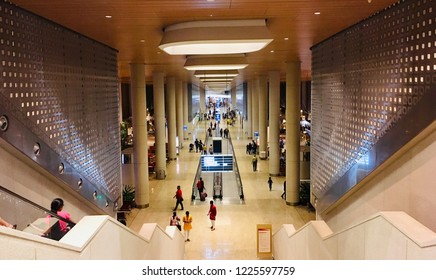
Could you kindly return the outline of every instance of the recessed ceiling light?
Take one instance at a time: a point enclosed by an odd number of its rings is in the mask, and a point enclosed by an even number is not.
[[[110,15],[106,15],[105,18],[109,18],[108,19],[113,17]]]
[[[270,50],[270,53],[274,53],[274,50]]]
[[[143,39],[139,41],[142,43],[144,43],[146,41]]]
[[[313,14],[318,15],[322,14],[320,13],[322,12],[317,11]]]
[[[285,37],[284,40],[289,40],[289,38],[287,37]]]

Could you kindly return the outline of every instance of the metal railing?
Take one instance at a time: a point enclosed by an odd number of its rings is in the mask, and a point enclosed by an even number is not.
[[[238,187],[239,193],[239,198],[243,200],[244,199],[243,186],[239,171],[239,166],[238,168],[237,160],[235,155],[231,138],[230,134],[229,133],[228,139],[229,145],[231,148],[233,156],[234,165],[234,169],[236,177],[236,182]]]

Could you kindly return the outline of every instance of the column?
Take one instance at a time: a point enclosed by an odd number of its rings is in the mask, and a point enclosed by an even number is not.
[[[184,147],[183,146],[184,135],[183,128],[184,123],[183,116],[183,84],[181,80],[177,80],[176,83],[176,109],[177,135],[179,143],[179,149]]]
[[[272,176],[278,176],[280,173],[280,149],[279,145],[280,127],[279,123],[280,123],[280,71],[271,71],[269,74],[269,142],[269,174]]]
[[[250,81],[247,81],[247,92],[246,97],[247,95],[247,108],[246,121],[245,130],[246,128],[245,134],[248,139],[252,139],[253,135],[252,125],[252,97],[253,83],[250,79]]]
[[[205,89],[204,87],[200,87],[200,112],[202,115],[200,116],[200,120],[204,120],[204,113],[206,112],[205,103]]]
[[[268,135],[267,130],[268,124],[267,120],[268,114],[268,97],[267,76],[260,76],[259,79],[259,110],[259,153],[263,151],[267,154],[268,149],[267,147]]]
[[[183,94],[183,123],[189,130],[189,121],[188,102],[188,86],[186,82],[183,82],[183,88],[182,86]],[[184,140],[189,140],[188,134],[188,130],[183,130],[183,136]]]
[[[177,128],[176,119],[176,111],[175,78],[170,76],[167,80],[167,87],[168,107],[166,108],[168,119],[168,123],[167,127],[168,133],[168,154],[170,160],[175,160],[177,156],[176,143],[176,137],[177,133],[176,128]]]
[[[299,195],[300,173],[299,169],[300,159],[300,119],[300,66],[300,62],[287,62],[286,81],[286,141],[285,145],[286,149],[286,205],[297,205],[299,202]]]
[[[132,115],[133,137],[133,157],[135,186],[135,200],[137,208],[144,208],[149,207],[149,203],[150,199],[149,194],[148,159],[147,128],[146,111],[146,93],[145,72],[145,68],[143,64],[130,64],[131,80],[132,101]]]
[[[236,93],[236,87],[232,87],[231,90],[231,100],[232,104],[231,109],[234,110],[237,108]]]
[[[165,107],[164,78],[164,73],[158,72],[153,73],[153,90],[154,112],[155,141],[156,161],[155,171],[156,173],[156,179],[165,179],[166,173],[166,130]]]
[[[256,142],[257,140],[257,139],[254,135],[257,131],[258,134],[259,130],[259,93],[258,95],[259,89],[259,79],[257,76],[253,82],[252,99],[252,122],[253,134],[253,138]]]

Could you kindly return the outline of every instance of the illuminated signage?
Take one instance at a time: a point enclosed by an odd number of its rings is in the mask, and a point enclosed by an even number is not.
[[[229,172],[233,171],[233,155],[202,155],[201,158],[201,168],[202,172]]]

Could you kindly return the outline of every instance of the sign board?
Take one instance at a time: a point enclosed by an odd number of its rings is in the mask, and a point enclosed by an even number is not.
[[[272,228],[271,224],[258,224],[257,227],[257,256],[263,258],[272,258]]]
[[[233,155],[202,155],[201,158],[201,171],[204,172],[229,172],[233,171]]]

